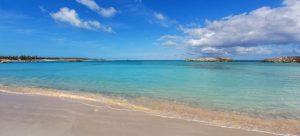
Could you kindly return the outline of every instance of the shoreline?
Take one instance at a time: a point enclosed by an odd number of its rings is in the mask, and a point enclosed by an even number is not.
[[[99,103],[103,104],[107,108],[113,110],[120,110],[138,112],[152,116],[155,116],[170,119],[177,119],[184,120],[190,122],[196,122],[204,125],[217,127],[230,129],[234,129],[241,130],[249,132],[258,132],[266,134],[283,135],[293,135],[291,134],[274,132],[270,131],[266,131],[259,129],[240,127],[239,126],[230,124],[230,125],[223,124],[217,121],[215,122],[211,122],[208,120],[200,120],[196,118],[185,117],[178,114],[170,113],[167,111],[160,111],[150,106],[147,107],[134,104],[122,99],[112,98],[107,97],[100,94],[95,94],[83,92],[71,92],[59,90],[52,89],[32,88],[17,87],[5,86],[0,86],[0,93],[8,93],[17,95],[38,96],[42,96],[60,98],[73,100],[78,101],[87,101]],[[220,114],[220,112],[214,113],[209,111],[210,116],[214,116],[214,114]],[[228,114],[224,117],[235,116],[237,115],[232,114]],[[163,108],[170,105],[165,105],[159,108]],[[251,117],[246,119],[251,120]],[[203,112],[207,115],[208,113]],[[158,103],[154,103],[155,105]],[[179,105],[174,105],[177,106]]]
[[[234,136],[242,135],[249,136],[271,136],[271,134],[247,131],[236,129],[232,129],[210,126],[204,124],[177,119],[163,118],[146,114],[141,112],[113,109],[108,108],[103,104],[86,100],[77,100],[65,98],[36,95],[28,95],[5,92],[1,90],[0,95],[0,115],[0,135],[27,135],[34,136],[43,134],[55,136],[61,135],[65,136],[88,135],[108,135],[112,136],[123,135],[130,135],[135,136],[143,135],[148,136],[152,135],[163,136],[170,135],[174,136],[187,135],[195,135],[211,136],[215,135]]]
[[[51,62],[55,61],[60,62],[76,62],[93,61],[107,61],[104,59],[96,59],[86,58],[66,57],[47,57],[29,56],[0,56],[0,63],[11,63],[28,62]]]

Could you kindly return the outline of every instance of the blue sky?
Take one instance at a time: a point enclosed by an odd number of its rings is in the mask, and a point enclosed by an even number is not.
[[[81,57],[115,59],[181,59],[195,57],[229,57],[237,59],[257,59],[282,55],[296,55],[300,54],[299,42],[300,40],[300,23],[298,10],[300,6],[299,0],[197,0],[94,0],[0,0],[0,55],[29,55],[63,57]]]

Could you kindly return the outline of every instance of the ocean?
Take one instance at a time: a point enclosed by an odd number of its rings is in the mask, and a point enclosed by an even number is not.
[[[300,134],[300,64],[290,63],[266,63],[253,61],[237,62],[196,62],[174,61],[110,61],[106,62],[44,62],[22,63],[10,63],[0,64],[0,85],[5,86],[11,86],[41,88],[47,88],[75,92],[85,92],[104,95],[108,97],[119,98],[123,99],[131,103],[144,106],[157,111],[161,111],[162,114],[179,117],[186,119],[201,121],[211,124],[216,124],[229,127],[242,127],[253,130],[270,131],[278,133],[285,133]]]

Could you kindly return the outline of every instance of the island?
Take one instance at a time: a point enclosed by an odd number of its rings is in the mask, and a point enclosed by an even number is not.
[[[281,63],[300,63],[300,56],[285,56],[283,57],[278,57],[267,59],[265,59],[261,62],[266,62]]]
[[[0,63],[5,63],[22,62],[46,62],[57,61],[70,62],[74,62],[91,61],[107,61],[104,59],[98,59],[82,58],[66,58],[50,57],[46,57],[30,56],[0,56]]]
[[[233,60],[234,59],[226,58],[216,57],[218,58],[201,58],[191,59],[187,59],[184,61],[191,62],[232,62]]]

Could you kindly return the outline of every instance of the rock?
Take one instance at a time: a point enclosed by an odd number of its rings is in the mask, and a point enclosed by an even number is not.
[[[223,58],[217,57],[219,58],[204,58],[190,59],[186,59],[186,61],[191,62],[232,62],[233,60],[229,58]]]
[[[263,62],[267,62],[282,63],[300,63],[300,56],[286,56],[284,57],[277,57],[269,59],[264,59]]]

